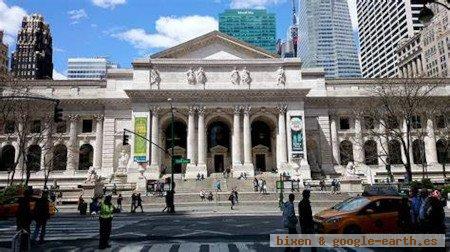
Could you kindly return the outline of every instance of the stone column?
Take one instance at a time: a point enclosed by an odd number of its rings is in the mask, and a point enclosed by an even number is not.
[[[96,137],[94,149],[94,163],[93,165],[95,169],[97,169],[101,168],[102,160],[102,153],[103,133],[103,122],[104,116],[100,114],[94,116],[94,118],[96,122]]]
[[[337,117],[335,116],[330,116],[331,123],[330,124],[332,149],[333,157],[333,163],[336,164],[340,164],[339,142],[338,140],[337,121]]]
[[[379,124],[379,131],[380,137],[378,149],[378,161],[379,165],[385,165],[386,163],[387,158],[389,154],[388,149],[388,142],[385,134],[386,132],[385,122],[382,120]]]
[[[354,160],[356,164],[360,164],[361,165],[365,163],[364,161],[365,161],[363,145],[364,145],[362,135],[362,130],[361,119],[360,117],[356,117],[355,120],[355,135],[354,154]]]
[[[232,144],[232,158],[233,166],[242,164],[241,157],[240,140],[241,136],[240,131],[240,115],[241,107],[239,106],[235,106],[234,109],[233,125]]]
[[[435,164],[438,162],[437,155],[436,141],[434,129],[434,123],[432,118],[427,118],[427,122],[426,129],[427,134],[424,139],[425,147],[425,151],[427,164]]]
[[[159,114],[160,108],[156,107],[154,107],[151,112],[151,139],[152,143],[154,143],[158,144],[159,142]],[[159,170],[157,170],[159,173],[160,163],[159,154],[161,150],[154,144],[150,144],[151,146],[151,161],[150,165],[153,169],[157,168]]]
[[[244,109],[243,127],[243,131],[244,135],[243,135],[244,155],[244,163],[245,165],[252,164],[252,151],[251,146],[252,148],[251,139],[251,135],[250,116],[251,106],[246,106]]]
[[[53,151],[51,143],[52,127],[52,123],[51,125],[50,120],[53,120],[53,117],[49,117],[51,116],[45,118],[43,133],[43,144],[42,149],[41,166],[41,170],[46,169],[51,165],[52,161],[51,162],[52,158]]]
[[[205,152],[206,148],[205,135],[205,125],[204,120],[205,108],[203,107],[199,107],[198,110],[198,166],[204,166],[206,165],[205,158],[206,157]]]
[[[24,131],[25,129],[23,122],[18,122],[18,128],[17,137],[18,135],[17,144],[13,147],[15,147],[15,159],[17,162],[16,171],[21,171],[23,170],[24,162],[25,158],[23,153],[19,153],[22,151],[20,149],[23,147],[19,146],[22,142],[20,138],[21,137],[25,135]],[[19,157],[20,154],[20,159]]]
[[[418,71],[416,61],[414,58],[412,61],[412,73],[413,71],[412,77],[418,76],[417,75]]]
[[[78,134],[78,126],[79,116],[77,115],[70,115],[69,118],[70,123],[69,130],[69,135],[68,150],[67,170],[70,171],[74,171],[79,167],[77,167],[79,155],[78,146],[77,136]]]
[[[187,159],[191,159],[191,164],[195,164],[195,108],[193,107],[189,107],[188,125],[187,144]]]
[[[277,160],[277,164],[280,166],[287,163],[287,145],[286,126],[286,122],[285,118],[286,112],[286,106],[279,106],[278,108],[277,106],[278,112],[278,125],[277,146],[278,150],[277,155],[278,153]]]

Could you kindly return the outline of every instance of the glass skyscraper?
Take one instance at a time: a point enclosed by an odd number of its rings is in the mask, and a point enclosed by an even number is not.
[[[275,52],[276,48],[276,21],[275,14],[269,13],[265,10],[239,9],[233,9],[231,10],[227,10],[220,14],[219,15],[219,31],[254,45],[265,49],[271,52]]]
[[[299,55],[303,63],[303,67],[324,67],[326,78],[338,78],[361,77],[361,73],[357,50],[353,37],[353,33],[347,0],[299,0],[299,43],[298,47]]]

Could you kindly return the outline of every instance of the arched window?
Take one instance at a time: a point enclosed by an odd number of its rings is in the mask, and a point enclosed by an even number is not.
[[[14,170],[15,152],[15,148],[11,145],[6,145],[1,149],[0,158],[0,171],[11,171],[13,168]]]
[[[186,148],[187,138],[187,128],[185,124],[181,122],[175,120],[174,125],[174,146],[178,146],[184,148]],[[172,134],[171,123],[169,123],[165,130],[166,149],[170,149],[172,145]]]
[[[365,165],[378,165],[378,158],[377,145],[375,141],[373,140],[369,140],[364,143]]]
[[[67,165],[67,148],[66,146],[62,144],[58,144],[58,145],[54,147],[53,158],[53,170],[65,170]]]
[[[399,141],[397,140],[390,140],[388,144],[388,156],[387,163],[396,165],[399,164],[403,164],[402,160],[401,149],[401,145]]]
[[[353,161],[353,149],[351,141],[345,140],[340,143],[340,155],[341,165],[346,165],[351,161]]]
[[[27,159],[27,163],[26,161],[27,167],[27,169],[31,171],[39,171],[41,167],[41,156],[42,150],[40,146],[38,145],[32,145],[28,148]]]
[[[450,162],[450,140],[445,141],[444,139],[439,139],[436,144],[437,152],[438,162],[442,164],[449,164]]]
[[[251,128],[252,147],[259,145],[267,146],[270,150],[271,146],[271,132],[270,128],[265,122],[261,121],[256,121],[252,123]]]
[[[93,164],[93,147],[89,144],[84,144],[80,147],[79,160],[79,165],[78,169],[81,170],[88,170]]]
[[[209,149],[218,145],[225,146],[223,147],[230,148],[230,131],[229,127],[225,123],[219,121],[212,123],[208,128],[208,149]]]
[[[425,150],[425,145],[423,141],[418,139],[414,141],[413,141],[412,145],[413,153],[413,160],[414,164],[424,164],[426,163]]]

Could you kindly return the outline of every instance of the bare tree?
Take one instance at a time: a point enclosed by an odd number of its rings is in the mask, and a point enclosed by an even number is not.
[[[391,164],[401,162],[406,171],[406,179],[410,182],[412,178],[411,165],[412,157],[421,163],[425,173],[426,166],[425,159],[425,150],[423,144],[423,140],[427,135],[427,129],[426,125],[427,119],[434,115],[437,107],[442,100],[439,99],[439,92],[443,86],[443,79],[425,79],[417,78],[415,79],[382,79],[378,81],[364,92],[364,96],[370,98],[364,98],[356,99],[355,108],[356,116],[361,118],[365,121],[369,120],[373,121],[373,126],[368,128],[364,133],[366,137],[376,140],[381,148],[380,152],[372,151],[373,157],[365,157],[366,161],[377,158],[383,161],[389,170]],[[403,160],[393,156],[395,144],[392,140],[398,141],[405,156]],[[420,145],[418,157],[412,150],[414,138]],[[357,144],[364,146],[363,142]]]

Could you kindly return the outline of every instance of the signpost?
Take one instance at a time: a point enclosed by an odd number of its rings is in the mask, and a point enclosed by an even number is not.
[[[179,159],[175,159],[175,164],[188,164],[192,161],[189,159],[187,159],[181,158]]]

